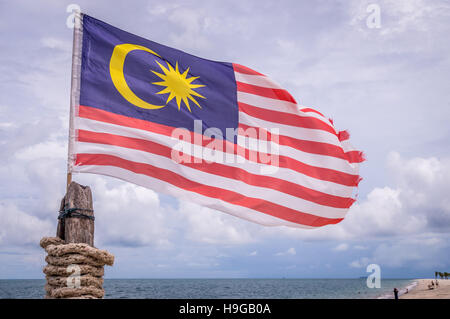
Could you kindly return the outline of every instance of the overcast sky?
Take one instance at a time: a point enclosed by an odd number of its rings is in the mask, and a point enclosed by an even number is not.
[[[358,191],[358,199],[342,223],[313,230],[262,226],[121,181],[98,175],[76,175],[73,180],[92,187],[96,220],[95,245],[116,255],[116,265],[106,269],[106,278],[255,277],[340,277],[351,278],[365,275],[368,263],[380,264],[382,277],[431,277],[435,271],[450,271],[450,41],[450,1],[441,0],[301,1],[57,1],[0,1],[0,278],[43,278],[44,252],[39,246],[40,237],[55,235],[59,202],[65,191],[72,38],[72,30],[66,27],[67,4],[77,3],[85,13],[132,33],[204,58],[243,64],[266,74],[289,90],[300,104],[317,109],[333,119],[336,127],[350,130],[352,144],[366,153],[367,160],[361,167],[362,182]],[[380,28],[369,28],[367,24],[369,3],[380,7]]]

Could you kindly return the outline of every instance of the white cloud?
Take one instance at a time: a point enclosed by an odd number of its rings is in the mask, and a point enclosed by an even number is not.
[[[179,7],[181,5],[177,4],[169,4],[165,3],[167,4],[159,4],[155,6],[156,5],[150,4],[148,6],[148,11],[151,13],[149,14],[155,15],[157,16],[166,14],[171,11]]]
[[[421,234],[414,238],[402,238],[394,239],[388,243],[383,243],[377,246],[372,255],[371,261],[380,265],[380,266],[395,267],[419,268],[424,267],[438,267],[445,264],[446,258],[440,254],[449,248],[447,243],[448,237],[444,240],[433,235],[423,235]]]
[[[71,52],[72,48],[72,42],[70,41],[52,37],[45,37],[41,39],[41,43],[45,48],[56,49],[67,52]]]
[[[175,46],[187,49],[204,49],[208,47],[209,43],[206,36],[204,34],[208,26],[208,20],[205,12],[201,9],[195,9],[184,7],[177,7],[172,9],[168,16],[168,20],[179,28],[180,32],[173,32],[170,34],[170,38]]]
[[[256,251],[251,251],[253,252],[249,253],[249,256],[255,256],[259,253]]]
[[[394,268],[397,267],[404,267],[408,269],[421,269],[433,267],[443,267],[448,261],[447,256],[442,255],[442,252],[447,250],[449,247],[447,234],[441,235],[436,235],[419,233],[415,236],[402,237],[400,236],[394,237],[389,240],[380,241],[372,250],[365,250],[367,255],[351,262],[349,266],[355,268],[361,268],[365,267],[370,263],[378,264],[382,269],[386,267]]]
[[[154,191],[128,183],[121,183],[112,187],[107,185],[104,179],[96,177],[92,186],[94,201],[94,209],[96,217],[96,224],[99,244],[108,245],[131,246],[154,246],[158,248],[167,248],[171,246],[170,236],[171,231],[165,211],[160,205],[159,197]]]
[[[12,122],[0,122],[0,129],[5,130],[7,129],[16,127],[16,124]]]
[[[38,159],[47,158],[56,158],[63,159],[67,158],[67,147],[65,143],[53,141],[44,142],[32,145],[19,150],[15,154],[16,158],[20,160],[31,161]]]
[[[350,267],[355,268],[361,268],[366,267],[369,263],[370,259],[366,257],[363,257],[357,260],[352,261],[349,265]]]
[[[350,211],[345,222],[341,225],[350,237],[385,236],[399,234],[413,233],[418,231],[426,226],[426,216],[420,215],[415,216],[406,211],[405,204],[400,197],[402,189],[393,189],[388,186],[383,188],[376,188],[367,195],[367,200],[360,204],[356,204]]]
[[[255,238],[251,235],[250,230],[252,227],[248,227],[247,223],[232,216],[204,207],[188,202],[180,201],[179,210],[179,214],[185,219],[186,227],[185,229],[186,235],[189,239],[194,241],[212,244],[245,244],[254,242]]]
[[[335,251],[344,251],[348,250],[349,246],[347,243],[343,243],[338,245],[334,248],[332,249]]]
[[[44,220],[22,211],[19,208],[12,204],[0,203],[0,246],[4,247],[9,245],[16,246],[27,245],[38,246],[40,239],[45,235],[52,235],[55,231],[56,233],[55,224],[48,220]]]
[[[278,256],[295,255],[296,255],[296,251],[295,248],[292,247],[290,248],[285,251],[276,253],[275,255]]]

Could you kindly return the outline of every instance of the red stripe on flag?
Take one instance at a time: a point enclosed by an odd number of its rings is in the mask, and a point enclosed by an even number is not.
[[[265,97],[274,99],[287,101],[289,102],[296,103],[295,99],[291,95],[289,92],[283,89],[279,89],[262,87],[237,81],[236,82],[238,91],[248,93]]]
[[[266,121],[292,126],[312,129],[316,129],[326,131],[336,136],[337,135],[333,127],[314,117],[297,115],[289,113],[274,110],[270,110],[250,105],[242,102],[238,102],[239,110],[249,115]]]
[[[195,157],[191,156],[191,163],[179,163],[182,165],[208,173],[236,180],[240,180],[250,185],[272,189],[325,206],[340,208],[348,208],[353,204],[354,199],[346,197],[335,196],[318,191],[287,181],[270,176],[265,176],[253,174],[239,168],[229,166],[219,163],[208,163],[195,161]],[[99,133],[82,130],[79,130],[78,137],[78,141],[82,142],[112,145],[143,151],[170,158],[172,150],[171,148],[152,141],[106,133]]]
[[[310,112],[318,114],[325,118],[325,116],[320,112],[314,109],[310,108],[301,108],[303,109],[299,109],[303,112]]]
[[[117,167],[164,181],[177,187],[182,189],[200,194],[207,197],[219,199],[232,204],[245,207],[279,218],[295,223],[314,227],[318,227],[330,224],[336,224],[343,220],[343,218],[331,218],[321,217],[305,213],[285,207],[262,199],[247,197],[239,193],[230,190],[209,186],[192,181],[184,177],[169,170],[142,163],[126,160],[112,155],[96,154],[76,154],[76,165],[88,165],[111,166]]]
[[[233,68],[235,72],[243,73],[244,74],[255,75],[259,75],[264,76],[263,74],[249,68],[245,66],[239,64],[233,63]]]
[[[339,141],[341,141],[341,142],[349,139],[350,137],[350,135],[348,131],[346,130],[342,131],[339,131],[338,136]]]
[[[354,163],[361,163],[365,161],[365,157],[363,152],[359,151],[350,151],[345,153],[349,159],[349,162]]]

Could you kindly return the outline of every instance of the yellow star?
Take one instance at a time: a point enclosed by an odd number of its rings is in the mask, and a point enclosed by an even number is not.
[[[191,84],[194,80],[200,77],[187,77],[189,71],[189,67],[181,74],[178,67],[178,62],[176,62],[175,70],[167,61],[168,69],[166,68],[157,61],[156,62],[160,67],[164,74],[162,74],[152,70],[152,72],[164,81],[157,82],[151,82],[153,84],[166,87],[162,90],[156,94],[169,94],[167,99],[166,104],[170,102],[174,98],[176,98],[176,101],[179,111],[182,100],[190,113],[191,111],[189,100],[190,100],[196,105],[200,108],[202,108],[193,96],[196,96],[205,99],[207,99],[192,89],[203,87],[206,85],[196,84]]]

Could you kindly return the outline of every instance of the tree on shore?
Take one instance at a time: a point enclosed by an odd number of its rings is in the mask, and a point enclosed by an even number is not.
[[[439,275],[440,279],[448,279],[448,277],[450,274],[450,273],[446,272],[439,272],[435,271],[435,278],[436,280]]]

